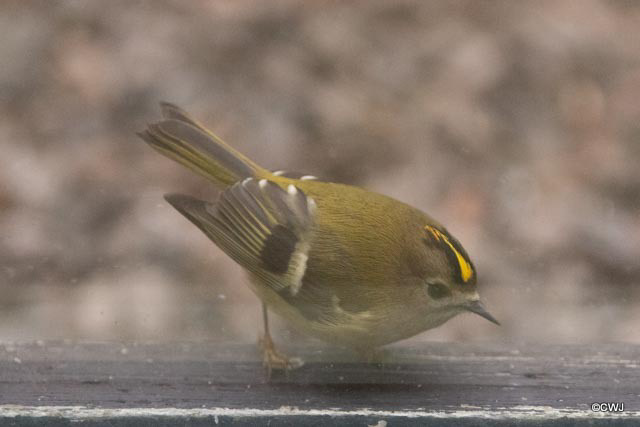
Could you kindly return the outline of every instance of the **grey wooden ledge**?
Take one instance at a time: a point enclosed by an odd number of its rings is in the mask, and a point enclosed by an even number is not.
[[[157,344],[87,343],[57,342],[11,343],[0,343],[0,425],[216,425],[266,425],[386,425],[469,426],[484,425],[559,426],[640,425],[640,346],[622,344],[571,346],[496,344],[429,343],[420,347],[392,346],[381,357],[382,363],[367,364],[356,360],[348,353],[318,348],[300,348],[289,351],[305,358],[306,365],[288,375],[276,375],[267,383],[255,346],[222,342]],[[624,403],[624,411],[592,412],[591,403]]]

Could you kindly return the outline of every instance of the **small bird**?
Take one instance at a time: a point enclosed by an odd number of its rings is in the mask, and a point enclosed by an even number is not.
[[[322,181],[312,176],[264,169],[234,149],[177,106],[161,102],[163,119],[137,134],[154,149],[219,185],[223,189],[216,202],[208,202],[180,194],[164,195],[167,201],[249,273],[251,289],[262,301],[265,332],[260,342],[264,363],[270,373],[272,369],[291,369],[301,365],[301,361],[278,352],[269,333],[268,308],[287,320],[296,328],[312,336],[368,354],[375,348],[409,337],[438,326],[460,313],[473,312],[494,323],[499,324],[480,302],[476,287],[476,271],[465,249],[440,223],[421,211],[389,197],[354,186]]]

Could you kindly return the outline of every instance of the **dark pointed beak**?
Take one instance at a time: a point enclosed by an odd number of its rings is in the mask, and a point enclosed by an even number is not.
[[[464,310],[465,309],[478,315],[484,318],[497,325],[501,325],[484,307],[479,301],[474,301],[464,306]]]

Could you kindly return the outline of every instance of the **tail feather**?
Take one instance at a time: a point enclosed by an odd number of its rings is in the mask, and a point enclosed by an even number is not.
[[[163,118],[167,119],[171,119],[184,122],[192,125],[204,131],[207,131],[206,128],[194,119],[186,112],[179,107],[174,104],[164,101],[159,103],[160,105]]]
[[[165,120],[149,125],[147,129],[138,134],[142,139],[159,152],[211,180],[226,185],[230,185],[244,178],[265,176],[268,172],[234,149],[187,115],[184,111],[172,104],[162,103],[162,109]]]

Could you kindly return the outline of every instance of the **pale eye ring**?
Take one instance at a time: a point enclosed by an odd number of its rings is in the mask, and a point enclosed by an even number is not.
[[[451,295],[451,292],[446,285],[439,281],[427,282],[427,292],[430,297],[435,300],[438,300]]]

